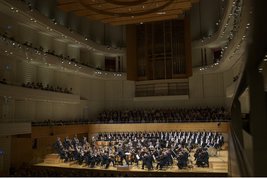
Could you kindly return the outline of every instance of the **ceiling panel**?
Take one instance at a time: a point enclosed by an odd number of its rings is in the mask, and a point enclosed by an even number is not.
[[[96,20],[115,25],[119,25],[139,23],[146,22],[171,19],[181,17],[184,12],[190,10],[192,4],[197,2],[200,0],[59,0],[57,6],[67,12],[72,12],[79,16],[87,17],[92,20]]]

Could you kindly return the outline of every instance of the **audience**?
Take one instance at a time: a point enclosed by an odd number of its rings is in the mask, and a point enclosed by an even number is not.
[[[56,52],[52,49],[51,49],[43,50],[45,49],[41,46],[37,47],[33,47],[32,43],[27,41],[26,41],[23,43],[20,42],[15,40],[13,37],[10,37],[6,34],[8,33],[0,34],[0,36],[3,36],[0,38],[3,42],[4,41],[8,44],[6,45],[11,45],[15,47],[22,48],[24,45],[24,50],[27,51],[32,50],[32,53],[41,54],[43,53],[44,55],[47,54],[54,56],[58,58],[60,58],[60,60],[63,60],[62,63],[65,59],[66,61],[66,62],[70,64],[72,63],[76,66],[81,65],[86,66],[91,68],[95,68],[96,67],[92,66],[85,62],[79,61],[78,61],[74,58],[70,58],[70,56],[66,56],[62,54],[56,54]],[[98,69],[101,70],[103,69]]]
[[[233,77],[233,82],[237,81],[239,77],[240,74],[237,74],[237,75]]]
[[[91,123],[90,120],[85,119],[71,120],[58,120],[58,121],[47,119],[49,120],[40,121],[32,122],[32,125],[35,126],[56,126],[71,125],[83,124],[87,124]]]
[[[5,84],[7,84],[7,82],[5,78],[1,78],[3,79],[0,81],[0,83]]]
[[[222,107],[208,107],[204,108],[196,108],[188,109],[180,108],[158,109],[149,109],[119,110],[115,110],[105,111],[99,114],[98,119],[100,123],[131,123],[135,122],[139,123],[152,122],[160,123],[171,122],[199,122],[199,121],[203,122],[222,121],[226,121],[230,119],[228,112]]]
[[[32,82],[33,83],[27,82],[26,84],[24,83],[23,82],[22,86],[27,88],[38,89],[51,91],[64,93],[73,94],[72,92],[72,88],[67,89],[69,88],[62,89],[64,88],[58,86],[57,87],[51,86],[48,83],[46,86],[42,86],[44,85],[40,82],[41,83],[37,82],[38,83]]]
[[[115,123],[165,123],[172,122],[170,123],[185,122],[226,122],[230,120],[230,116],[228,112],[222,107],[205,107],[207,108],[177,109],[179,108],[173,109],[137,109],[131,110],[125,109],[127,110],[113,111],[115,110],[101,112],[98,117],[98,121],[93,121],[88,119],[68,120],[63,120],[55,121],[49,120],[34,122],[32,122],[32,125],[37,126],[58,126],[67,125],[82,124],[97,123],[99,124],[106,123],[110,124]]]
[[[83,169],[78,169],[72,170],[74,169],[69,169],[50,167],[40,167],[36,166],[24,165],[17,169],[14,169],[10,171],[10,175],[8,176],[21,177],[95,177],[99,176],[104,177],[111,177],[118,176],[117,172],[109,171],[104,172],[103,170],[94,170],[86,171]],[[125,176],[127,175],[127,172],[124,172]],[[134,175],[133,172],[132,175]],[[138,176],[133,176],[136,177]]]
[[[48,84],[45,86],[42,85],[44,84],[37,82],[38,83],[32,82],[26,82],[28,83],[23,83],[21,86],[23,87],[35,89],[47,90],[49,91],[65,93],[69,94],[73,94],[72,89],[73,88],[65,88],[63,89],[62,87],[56,86],[58,87],[51,86]],[[10,82],[8,82],[4,77],[0,82],[2,84],[13,85],[17,85]]]
[[[63,125],[84,124],[88,124],[93,123],[102,124],[125,123],[165,123],[172,122],[170,123],[191,122],[226,122],[230,120],[230,116],[228,112],[222,107],[213,108],[209,107],[204,108],[181,109],[175,108],[177,109],[148,109],[120,110],[116,111],[112,110],[110,111],[106,111],[99,113],[97,121],[87,119],[69,120],[58,120],[54,121],[49,119],[44,121],[32,122],[32,125],[39,126],[59,126]]]

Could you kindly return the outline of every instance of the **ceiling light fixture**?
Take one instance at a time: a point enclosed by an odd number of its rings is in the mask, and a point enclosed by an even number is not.
[[[158,12],[155,14],[162,15],[166,14],[166,12]]]

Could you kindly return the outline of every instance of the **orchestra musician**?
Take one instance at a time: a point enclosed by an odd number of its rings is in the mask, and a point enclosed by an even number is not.
[[[63,161],[66,162],[68,161],[68,155],[67,150],[63,145],[60,138],[58,137],[56,142],[54,146],[54,147],[59,154],[61,159],[65,160]]]
[[[189,154],[187,151],[188,150],[183,149],[180,153],[179,151],[179,154],[177,158],[178,162],[177,165],[179,169],[181,169],[186,168],[188,164],[188,160]]]
[[[159,166],[159,170],[162,170],[163,167],[167,165],[167,153],[166,152],[162,152],[158,157],[157,161],[158,161],[156,168],[157,170],[158,168]]]
[[[105,153],[101,153],[102,158],[101,162],[101,166],[105,166],[105,168],[106,170],[109,166],[111,161],[109,156],[108,152],[103,152]]]
[[[125,160],[127,165],[129,165],[129,163],[126,157],[126,155],[123,149],[122,150],[122,145],[120,148],[119,146],[118,154],[120,158],[120,162],[119,162],[122,166],[123,164],[123,160]]]
[[[201,147],[200,149],[199,147],[195,154],[196,164],[199,167],[209,167],[209,157],[208,153],[207,148],[205,148]]]
[[[142,158],[142,169],[144,169],[145,165],[148,169],[149,170],[153,169],[153,159],[152,155],[148,152],[145,152]]]
[[[165,166],[173,165],[174,159],[177,159],[178,163],[177,165],[180,169],[188,167],[187,166],[189,154],[193,148],[198,147],[194,155],[197,166],[208,167],[209,165],[209,156],[207,148],[213,148],[220,149],[224,142],[222,134],[211,132],[188,132],[174,131],[170,132],[143,132],[103,133],[99,133],[95,136],[93,136],[90,143],[88,142],[86,137],[83,137],[80,142],[76,134],[73,139],[66,137],[62,143],[59,137],[54,145],[55,150],[59,153],[61,159],[65,161],[73,160],[80,164],[84,163],[93,168],[97,165],[101,165],[106,169],[112,162],[114,166],[118,164],[122,165],[125,160],[127,165],[132,164],[139,165],[139,161],[142,161],[142,168],[153,169],[153,161],[157,162],[156,168],[162,169]],[[101,144],[95,143],[98,142],[102,142]]]

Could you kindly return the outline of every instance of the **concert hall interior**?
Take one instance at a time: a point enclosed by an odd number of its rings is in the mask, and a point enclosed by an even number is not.
[[[263,140],[267,135],[267,96],[267,24],[263,22],[267,14],[267,1],[244,0],[64,0],[0,0],[0,176],[91,176],[129,176],[133,177],[144,176],[267,176],[267,170],[265,167],[267,142]]]

